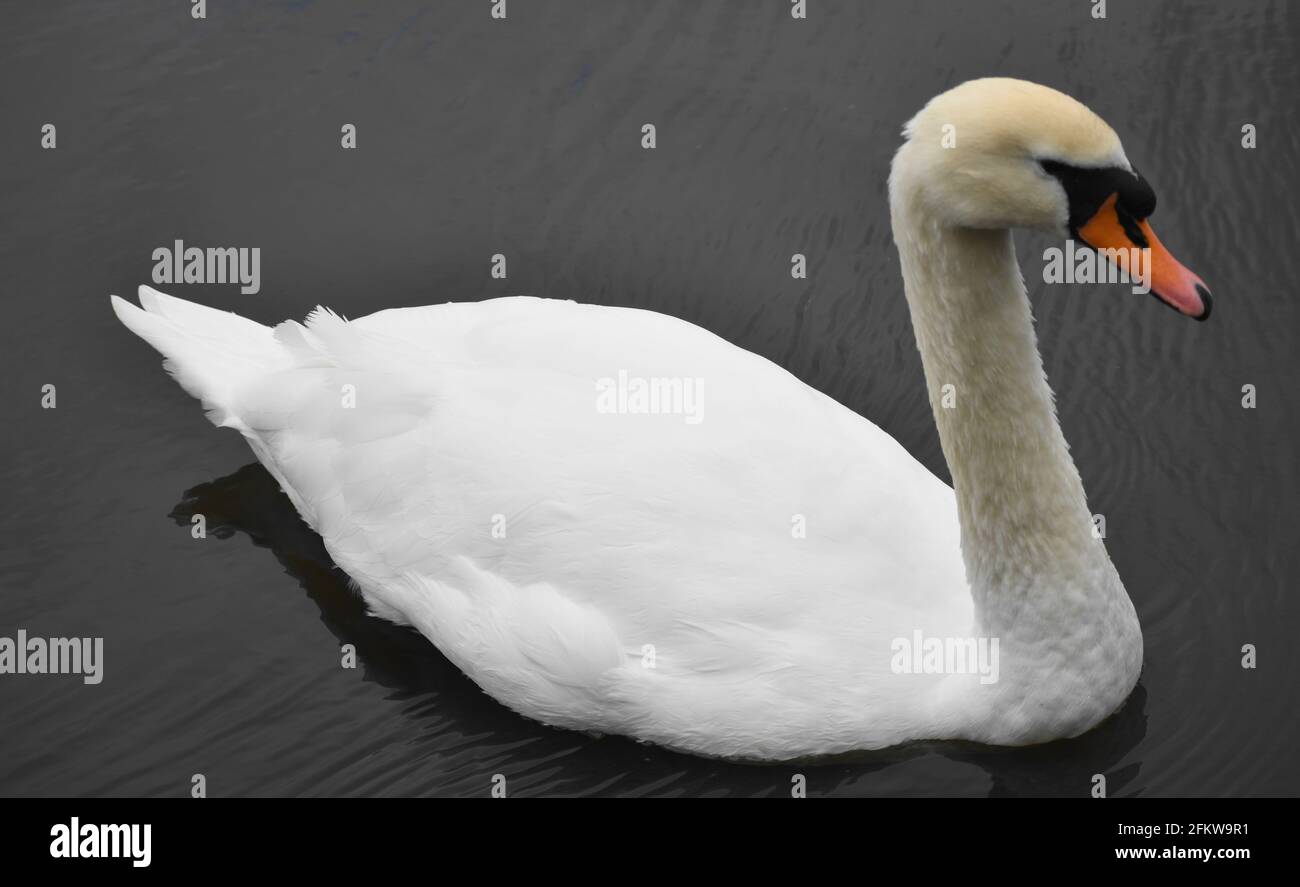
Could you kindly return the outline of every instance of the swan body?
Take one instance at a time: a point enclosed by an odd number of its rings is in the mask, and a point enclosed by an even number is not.
[[[1006,154],[1020,126],[1060,160],[1128,168],[1113,133],[1089,111],[1061,94],[1017,81],[976,81],[938,98],[911,123],[891,180],[891,207],[910,308],[954,489],[939,481],[881,429],[769,362],[686,322],[651,312],[524,297],[391,310],[347,321],[320,307],[304,322],[270,327],[141,288],[140,308],[113,297],[119,319],[164,354],[177,381],[202,402],[214,424],[239,430],[376,614],[420,631],[488,694],[522,714],[557,727],[623,735],[702,755],[779,761],[940,738],[1020,745],[1079,734],[1112,713],[1130,693],[1142,664],[1141,632],[1131,603],[1092,527],[1079,479],[1056,422],[1007,225],[1066,225],[1070,196],[1045,173],[980,168],[979,157]],[[999,674],[899,671],[899,641],[917,638],[998,638]],[[694,411],[648,411],[607,396],[611,379],[693,385]],[[976,143],[965,163],[924,143],[928,129],[955,118]],[[987,121],[989,102],[1026,115],[1000,129]],[[941,404],[941,388],[955,386],[956,408]]]

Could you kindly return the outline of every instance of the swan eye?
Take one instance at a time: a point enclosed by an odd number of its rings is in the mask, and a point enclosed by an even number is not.
[[[1119,189],[1119,203],[1138,220],[1144,220],[1153,214],[1156,207],[1157,200],[1155,192],[1138,170],[1134,168],[1126,186]]]
[[[1058,180],[1066,193],[1069,209],[1069,229],[1074,234],[1092,219],[1109,199],[1116,198],[1116,212],[1136,222],[1146,219],[1155,209],[1156,199],[1153,189],[1136,170],[1131,171],[1120,167],[1081,167],[1050,159],[1043,159],[1038,162],[1045,172]]]

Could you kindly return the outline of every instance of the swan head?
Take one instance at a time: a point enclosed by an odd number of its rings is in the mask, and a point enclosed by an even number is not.
[[[890,178],[891,203],[895,212],[918,209],[939,225],[980,229],[1023,227],[1060,233],[1096,250],[1127,271],[1135,256],[1153,295],[1180,312],[1202,321],[1210,316],[1211,292],[1200,278],[1178,262],[1158,240],[1147,221],[1157,205],[1154,190],[1129,162],[1115,131],[1081,102],[1048,87],[1014,79],[989,78],[966,82],[932,99],[904,128],[905,143],[895,157]]]

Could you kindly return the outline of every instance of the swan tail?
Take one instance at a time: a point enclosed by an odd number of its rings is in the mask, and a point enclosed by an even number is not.
[[[230,312],[214,309],[163,294],[146,286],[140,286],[138,306],[116,296],[111,296],[112,307],[120,321],[163,355],[165,368],[188,393],[200,400],[208,417],[215,425],[247,431],[237,414],[237,393],[241,387],[285,362],[285,352],[270,328]]]

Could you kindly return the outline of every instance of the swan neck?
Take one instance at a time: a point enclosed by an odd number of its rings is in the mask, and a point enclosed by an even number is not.
[[[1009,631],[1026,606],[1051,606],[1033,599],[1062,586],[1110,594],[1110,579],[1120,588],[1088,509],[1082,483],[1057,420],[1053,397],[1042,367],[1029,303],[1010,231],[946,227],[896,205],[894,223],[913,326],[922,359],[932,409],[956,494],[966,570],[981,627],[992,632]]]

